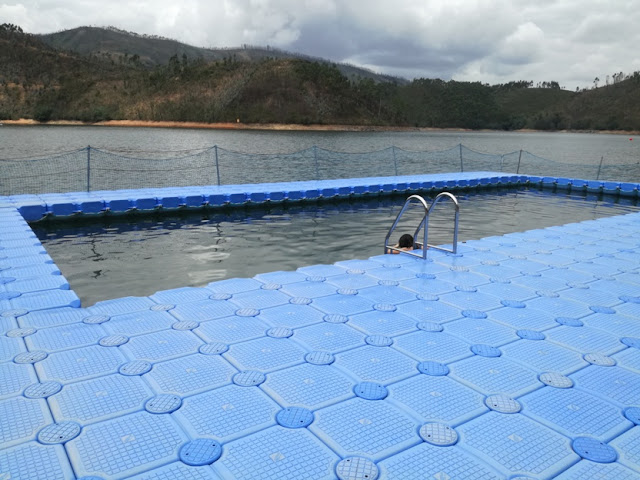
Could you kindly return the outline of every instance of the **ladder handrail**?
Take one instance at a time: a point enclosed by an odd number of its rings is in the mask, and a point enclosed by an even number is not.
[[[425,259],[427,258],[427,250],[430,248],[455,254],[457,251],[457,244],[459,217],[459,204],[457,198],[452,194],[448,192],[442,192],[436,196],[430,207],[424,198],[419,195],[413,195],[409,196],[388,232],[385,238],[384,253],[388,253],[391,251],[402,253]],[[444,198],[448,198],[453,202],[455,207],[453,240],[452,249],[448,249],[427,243],[428,235],[429,216],[432,209]],[[413,201],[417,201],[422,204],[424,211],[424,215],[414,233],[414,248],[419,245],[422,251],[421,255],[412,251],[407,251],[397,247],[389,246],[389,240],[406,209]],[[423,242],[418,241],[421,228],[423,231]]]
[[[405,211],[412,201],[416,200],[422,204],[425,213],[421,224],[423,223],[428,214],[429,207],[425,199],[419,195],[412,195],[407,198],[401,210],[398,214],[394,222],[388,232],[385,238],[384,253],[388,253],[390,251],[395,251],[400,252],[421,258],[426,259],[426,249],[422,251],[422,256],[412,251],[406,251],[396,247],[389,246],[389,240],[399,221]],[[418,234],[419,227],[414,234],[414,245]],[[425,229],[423,241],[424,245],[427,239],[426,236],[426,229]]]
[[[459,204],[457,198],[452,194],[448,192],[442,192],[436,196],[436,197],[429,208],[426,216],[422,220],[420,224],[416,230],[416,234],[425,223],[425,235],[424,233],[425,242],[420,244],[425,252],[430,248],[450,253],[457,254],[457,242],[459,218]],[[429,215],[434,207],[439,203],[442,198],[448,198],[452,200],[455,206],[453,240],[452,245],[452,249],[448,249],[434,245],[429,244],[425,241],[428,237],[428,225]],[[425,244],[428,248],[424,248]],[[414,240],[414,246],[416,243]]]

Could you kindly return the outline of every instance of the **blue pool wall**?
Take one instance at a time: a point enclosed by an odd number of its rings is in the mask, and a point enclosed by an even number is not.
[[[315,181],[188,187],[66,193],[35,195],[31,194],[0,197],[0,206],[16,207],[27,223],[47,218],[63,218],[85,215],[118,214],[137,212],[169,211],[190,208],[222,207],[347,198],[363,196],[397,194],[415,192],[428,192],[451,191],[481,188],[525,186],[569,191],[637,197],[640,184],[606,181],[506,174],[493,172],[469,172],[461,173],[391,177],[377,177]]]

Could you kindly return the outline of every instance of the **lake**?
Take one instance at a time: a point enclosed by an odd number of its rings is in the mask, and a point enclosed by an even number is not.
[[[88,126],[4,126],[0,128],[0,159],[41,158],[53,153],[66,152],[90,146],[100,149],[124,153],[134,157],[138,153],[197,150],[217,145],[224,149],[250,153],[289,153],[316,146],[329,150],[345,152],[367,152],[380,150],[393,146],[412,151],[446,150],[461,143],[472,150],[494,154],[505,154],[523,149],[537,156],[560,162],[597,165],[603,157],[605,164],[624,164],[637,163],[640,159],[640,137],[632,140],[627,135],[607,134],[524,132],[398,131],[384,132],[289,131],[255,130],[225,130],[185,128],[147,128]]]

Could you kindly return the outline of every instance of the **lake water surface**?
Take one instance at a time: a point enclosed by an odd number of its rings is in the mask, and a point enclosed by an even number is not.
[[[224,149],[250,153],[291,153],[315,146],[325,149],[344,152],[371,152],[394,146],[413,151],[426,151],[445,150],[460,144],[477,151],[494,154],[504,154],[520,150],[524,150],[541,157],[560,162],[590,165],[598,164],[603,157],[605,164],[618,164],[637,163],[640,159],[640,138],[610,134],[524,132],[476,132],[444,131],[365,132],[243,130],[188,129],[184,128],[145,128],[90,126],[5,126],[0,127],[0,159],[41,158],[57,152],[66,152],[90,146],[101,149],[135,155],[141,152],[160,152],[204,149],[216,145]]]

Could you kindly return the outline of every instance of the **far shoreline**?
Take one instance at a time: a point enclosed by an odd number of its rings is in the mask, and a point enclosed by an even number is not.
[[[215,123],[192,122],[156,121],[128,120],[113,120],[94,123],[62,120],[58,121],[41,122],[31,119],[20,119],[16,120],[0,120],[0,125],[23,126],[94,126],[140,128],[179,128],[225,130],[253,130],[276,131],[326,131],[349,132],[479,132],[530,133],[576,133],[630,135],[640,135],[640,131],[598,130],[541,130],[529,129],[507,130],[449,128],[384,126],[371,125],[311,124],[307,125],[299,124],[251,124],[227,122]]]

